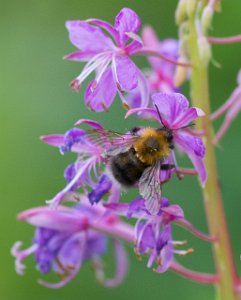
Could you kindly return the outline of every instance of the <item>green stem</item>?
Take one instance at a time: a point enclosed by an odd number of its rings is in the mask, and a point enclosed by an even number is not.
[[[195,17],[193,13],[193,17],[189,15],[189,43],[190,57],[192,66],[191,85],[191,94],[192,104],[200,108],[205,112],[206,116],[202,118],[197,125],[198,129],[204,130],[205,134],[205,139],[206,150],[205,161],[208,177],[206,184],[202,191],[203,191],[204,201],[210,234],[217,237],[217,241],[213,243],[213,253],[215,260],[216,270],[220,279],[216,286],[216,299],[221,300],[236,300],[239,298],[235,293],[235,284],[237,280],[234,263],[228,232],[224,210],[222,202],[222,197],[219,184],[214,147],[212,142],[213,138],[213,131],[212,124],[209,118],[210,112],[209,92],[208,81],[208,64],[200,55],[200,51],[198,43],[198,36],[195,24]]]

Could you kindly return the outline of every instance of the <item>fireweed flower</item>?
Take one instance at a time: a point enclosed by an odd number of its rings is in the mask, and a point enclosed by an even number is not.
[[[157,110],[152,108],[140,108],[132,109],[127,112],[126,117],[132,114],[137,113],[144,113],[153,118],[160,123],[161,127],[165,126],[171,130],[172,132],[175,145],[182,151],[188,155],[194,166],[200,178],[201,184],[204,186],[207,177],[206,170],[203,160],[205,153],[205,147],[200,137],[192,135],[187,128],[189,124],[197,118],[203,116],[204,112],[200,109],[195,107],[189,107],[189,103],[187,99],[181,94],[177,93],[157,93],[152,96],[153,104],[157,106],[159,111],[161,114],[161,121]],[[176,165],[176,159],[173,151],[172,153],[172,160],[174,165]]]
[[[118,231],[122,226],[121,222],[113,214],[107,213],[105,209],[101,207],[92,208],[82,196],[81,204],[71,208],[60,206],[57,211],[47,207],[39,207],[30,209],[19,214],[18,218],[36,226],[35,235],[31,246],[24,250],[20,250],[22,242],[16,242],[12,249],[12,255],[16,257],[16,272],[23,276],[25,266],[23,262],[27,256],[34,254],[37,269],[40,273],[45,274],[52,272],[56,273],[60,277],[61,281],[56,283],[50,283],[40,280],[41,284],[51,288],[58,288],[63,286],[73,279],[79,271],[85,261],[89,260],[93,261],[95,266],[96,262],[100,262],[102,255],[106,252],[107,244],[107,236],[96,229],[110,228],[110,230],[116,226]],[[100,265],[96,266],[96,273],[97,279],[107,286],[114,286],[120,283],[123,279],[127,270],[127,259],[125,251],[122,245],[119,241],[114,241],[116,253],[116,276],[112,279],[106,279],[103,268],[100,273]]]
[[[160,203],[160,208],[158,214],[154,216],[149,213],[145,206],[145,200],[142,198],[138,198],[129,203],[113,203],[105,204],[105,207],[115,211],[119,215],[137,219],[134,232],[135,238],[135,252],[139,257],[146,253],[149,257],[147,264],[149,268],[156,262],[159,266],[154,271],[161,273],[166,271],[174,261],[174,254],[184,255],[192,252],[192,249],[184,250],[179,250],[175,249],[175,245],[178,246],[184,244],[184,242],[176,241],[172,240],[172,234],[171,223],[175,223],[185,228],[198,237],[204,240],[211,240],[211,237],[202,233],[193,227],[191,223],[184,218],[184,214],[182,208],[178,205],[171,205],[167,198],[162,197]]]
[[[101,168],[101,163],[107,162],[103,155],[104,150],[101,144],[96,141],[86,134],[86,131],[78,128],[73,128],[64,135],[57,134],[44,136],[40,139],[44,142],[55,147],[59,147],[61,154],[71,151],[78,154],[76,161],[68,166],[64,172],[64,176],[68,185],[52,199],[47,202],[56,207],[70,192],[70,194],[75,191],[80,187],[84,188],[90,186],[92,190],[89,194],[90,203],[97,203],[106,193],[111,191],[111,201],[117,201],[119,194],[116,187],[111,185],[113,184]],[[80,119],[77,124],[88,124],[94,129],[100,130],[104,128],[98,123],[94,121],[86,119]],[[105,141],[108,145],[108,140],[107,136]]]
[[[96,19],[91,19],[84,21],[67,21],[66,26],[68,30],[71,43],[79,49],[80,51],[67,55],[64,59],[79,61],[84,61],[88,62],[80,74],[71,84],[73,90],[77,91],[80,87],[83,81],[95,70],[97,75],[94,80],[90,82],[85,93],[85,103],[91,110],[98,111],[107,110],[111,105],[117,93],[118,92],[124,104],[127,104],[122,91],[128,92],[138,87],[141,92],[141,105],[145,107],[148,103],[148,92],[145,79],[143,75],[138,68],[129,57],[142,47],[142,41],[135,33],[139,31],[140,25],[140,18],[134,11],[128,8],[123,8],[116,17],[114,26],[104,21]],[[103,28],[109,35],[108,35],[101,29]]]

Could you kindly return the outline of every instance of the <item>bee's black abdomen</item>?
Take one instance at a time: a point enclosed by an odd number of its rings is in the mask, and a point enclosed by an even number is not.
[[[129,151],[122,153],[119,154],[113,157],[111,161],[111,170],[114,177],[119,183],[125,186],[129,187],[134,185],[140,178],[147,165],[143,163],[136,157],[135,152],[133,148],[132,147]]]

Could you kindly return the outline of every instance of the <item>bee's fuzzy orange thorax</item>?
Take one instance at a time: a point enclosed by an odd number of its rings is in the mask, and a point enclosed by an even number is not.
[[[154,163],[158,160],[164,161],[169,155],[170,153],[169,142],[168,144],[167,137],[165,131],[158,131],[155,129],[151,128],[147,128],[142,131],[140,138],[133,145],[136,152],[137,157],[144,163],[148,165],[152,165]]]

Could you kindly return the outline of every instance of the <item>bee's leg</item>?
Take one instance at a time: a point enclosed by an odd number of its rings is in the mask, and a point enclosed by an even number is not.
[[[140,129],[140,127],[134,127],[130,129],[130,133],[134,135],[138,134],[137,133]]]
[[[176,167],[175,166],[174,164],[162,164],[161,166],[161,170],[170,170]]]

